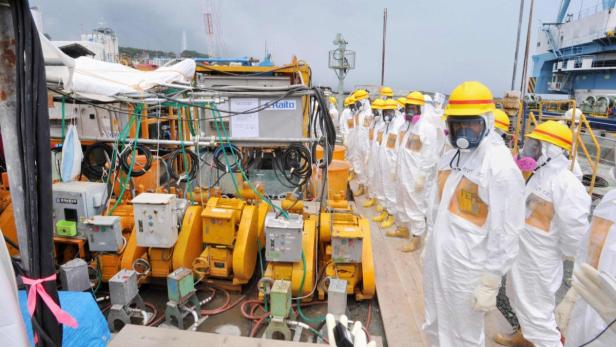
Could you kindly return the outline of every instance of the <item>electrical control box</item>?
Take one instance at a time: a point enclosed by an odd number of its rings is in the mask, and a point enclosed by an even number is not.
[[[110,300],[112,305],[119,305],[123,306],[130,305],[134,299],[138,295],[137,276],[137,271],[122,269],[112,277],[109,281]]]
[[[112,111],[87,104],[74,102],[64,103],[64,111],[61,101],[57,101],[49,105],[49,119],[50,137],[61,138],[62,134],[62,118],[64,118],[64,123],[65,131],[69,124],[75,125],[79,136],[82,137],[107,137],[112,136]],[[106,104],[105,108],[121,108],[120,104]]]
[[[104,207],[107,191],[107,187],[105,183],[78,181],[56,183],[52,186],[53,194],[53,222],[56,235],[64,237],[74,237],[85,238],[86,225],[84,224],[85,220],[90,218],[96,215],[100,215]]]
[[[270,262],[297,262],[301,261],[302,247],[303,223],[303,216],[296,214],[289,214],[287,219],[283,217],[276,218],[276,213],[272,212],[267,214],[265,224],[266,246],[266,260]]]
[[[184,268],[179,268],[167,276],[167,284],[168,296],[169,300],[178,303],[182,303],[186,301],[195,291],[193,275],[191,270]]]
[[[82,291],[91,290],[91,286],[88,273],[88,266],[86,262],[79,258],[71,260],[60,266],[60,280],[64,291]]]
[[[341,226],[335,227],[332,233],[332,259],[334,263],[361,263],[362,259],[363,234],[360,228],[351,226]]]
[[[88,243],[90,251],[97,252],[115,252],[119,250],[123,243],[120,222],[120,218],[116,216],[95,216],[84,221],[85,227],[85,233]]]
[[[271,311],[273,318],[287,318],[291,310],[292,299],[291,282],[282,280],[276,280],[273,285],[270,292]]]
[[[134,211],[134,219],[137,230],[137,244],[141,247],[169,248],[173,246],[177,240],[178,236],[178,226],[177,199],[174,194],[150,193],[142,193],[132,200]]]
[[[341,316],[346,314],[347,302],[347,281],[340,279],[332,278],[329,280],[329,284],[327,292],[328,311],[327,312],[332,314],[337,317]]]

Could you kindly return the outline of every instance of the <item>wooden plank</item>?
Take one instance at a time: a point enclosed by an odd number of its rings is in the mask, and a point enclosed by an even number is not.
[[[117,334],[113,338],[108,346],[111,347],[168,347],[172,346],[193,347],[201,347],[205,346],[212,347],[220,346],[231,347],[292,347],[313,346],[316,344],[289,341],[269,340],[236,336],[223,335],[211,333],[187,331],[172,329],[150,327],[146,327],[138,325],[127,325]],[[372,338],[376,341],[378,347],[382,347],[382,338],[374,335]]]
[[[399,269],[402,264],[398,259],[398,254],[402,254],[391,246],[387,241],[383,232],[376,223],[371,221],[371,231],[377,290],[377,296],[385,333],[387,345],[391,347],[404,346],[425,346],[426,342],[421,327],[423,320],[423,295],[418,292],[414,281],[410,276],[410,271],[408,267],[403,272]],[[372,214],[360,206],[364,199],[356,199],[356,204],[352,205],[357,213],[371,219]]]

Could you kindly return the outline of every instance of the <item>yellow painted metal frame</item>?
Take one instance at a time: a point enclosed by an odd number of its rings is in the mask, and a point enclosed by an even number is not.
[[[588,193],[592,194],[594,187],[599,164],[601,156],[601,147],[585,116],[582,113],[576,127],[574,122],[571,124],[576,128],[573,130],[574,138],[573,148],[577,149],[578,147],[582,149],[583,153],[589,164],[591,169],[591,180],[588,189]],[[595,147],[595,157],[592,158],[581,136],[582,125],[587,129],[587,133],[591,138]],[[573,169],[578,150],[574,150],[571,154],[571,169]]]

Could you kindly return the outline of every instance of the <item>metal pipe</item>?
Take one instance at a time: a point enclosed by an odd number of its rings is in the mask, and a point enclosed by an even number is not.
[[[384,9],[383,22],[383,26],[382,47],[382,54],[381,75],[381,81],[380,85],[383,86],[384,84],[385,59],[386,45],[386,39],[387,19],[387,8]]]
[[[228,139],[231,143],[241,144],[243,146],[248,146],[263,147],[264,145],[277,146],[277,147],[287,145],[291,143],[312,143],[320,141],[316,138],[259,138],[233,137]],[[174,145],[178,146],[185,145],[197,145],[211,147],[215,147],[222,143],[218,137],[214,136],[204,137],[205,141],[200,139],[183,141],[177,140],[144,139],[141,138],[137,139],[138,143],[145,144]],[[107,137],[81,137],[80,141],[91,141],[113,143],[119,141],[126,143],[134,141],[132,138],[122,139]]]
[[[521,100],[525,100],[524,99],[527,89],[528,81],[527,82],[528,76],[528,61],[530,50],[530,44],[532,24],[533,16],[534,4],[534,0],[531,0],[527,32],[525,52],[523,71],[523,74],[521,84]]]
[[[0,6],[0,56],[7,58],[0,59],[0,125],[8,175],[18,240],[20,248],[20,258],[25,269],[30,269],[30,252],[28,230],[26,223],[22,164],[20,160],[20,152],[18,136],[20,132],[16,115],[17,111],[16,82],[17,73],[15,64],[16,50],[11,11],[10,7]]]
[[[520,3],[519,16],[517,34],[514,58],[513,70],[511,86],[511,90],[515,90],[515,83],[517,72],[517,67],[519,52],[520,38],[523,19],[524,0],[520,0]]]

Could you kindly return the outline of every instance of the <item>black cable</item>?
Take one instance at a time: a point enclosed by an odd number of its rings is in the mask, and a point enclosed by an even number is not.
[[[142,176],[151,168],[153,160],[153,156],[149,148],[141,144],[137,144],[136,146],[132,146],[125,148],[119,159],[122,170],[126,173],[130,172],[130,177],[137,177]],[[131,172],[130,167],[131,162],[129,161],[133,159],[132,155],[134,150],[138,151],[137,152],[134,159],[136,162],[138,153],[141,152],[141,155],[144,155],[146,159],[146,162],[140,170],[136,170],[134,164]]]
[[[312,167],[311,165],[312,155],[306,147],[300,144],[291,144],[288,148],[280,149],[274,152],[274,156],[273,161],[275,173],[281,184],[288,188],[295,188],[300,187],[306,184],[312,175]],[[284,181],[279,179],[278,173],[280,173],[284,179]]]
[[[89,181],[104,181],[109,173],[107,170],[106,166],[111,164],[111,159],[113,155],[113,148],[103,142],[98,142],[86,147],[84,154],[81,170],[83,174],[87,177]]]
[[[216,168],[221,171],[226,172],[239,173],[243,170],[241,170],[243,159],[243,155],[240,149],[236,146],[232,144],[227,143],[223,143],[214,150],[213,158],[213,162]],[[224,158],[227,151],[229,151],[230,155],[227,155],[227,159],[234,157],[233,153],[238,160],[234,162],[230,162],[228,168],[225,160],[220,158]]]
[[[611,328],[612,325],[616,323],[616,318],[615,318],[597,335],[593,338],[587,342],[579,346],[579,347],[583,347],[588,345],[596,340]]]
[[[10,52],[14,49],[12,65],[16,68],[7,76],[9,97],[15,97],[15,112],[11,119],[6,122],[10,126],[2,129],[11,135],[16,140],[14,145],[18,150],[17,155],[7,156],[7,165],[14,165],[20,169],[21,175],[11,177],[13,186],[22,187],[23,207],[20,217],[24,232],[28,241],[21,250],[22,255],[27,255],[28,264],[27,273],[28,277],[35,279],[45,278],[55,273],[53,253],[52,192],[52,187],[48,104],[45,74],[45,64],[38,33],[27,0],[8,0],[12,22],[12,32],[4,33],[7,44],[6,50]],[[38,343],[39,346],[56,346],[62,344],[62,328],[47,305],[37,298],[37,308],[32,316],[32,325],[42,338]],[[54,302],[59,303],[55,280],[42,284]],[[15,77],[14,84],[11,77],[14,70]],[[3,20],[9,16],[5,14]]]
[[[176,181],[190,181],[194,180],[199,170],[199,158],[192,150],[188,149],[177,149],[171,153],[169,157],[168,164],[169,172],[172,178]],[[187,167],[184,167],[184,172],[180,173],[175,170],[173,165],[176,160],[180,155],[184,155],[186,152]],[[180,161],[183,165],[183,158],[179,158]]]

